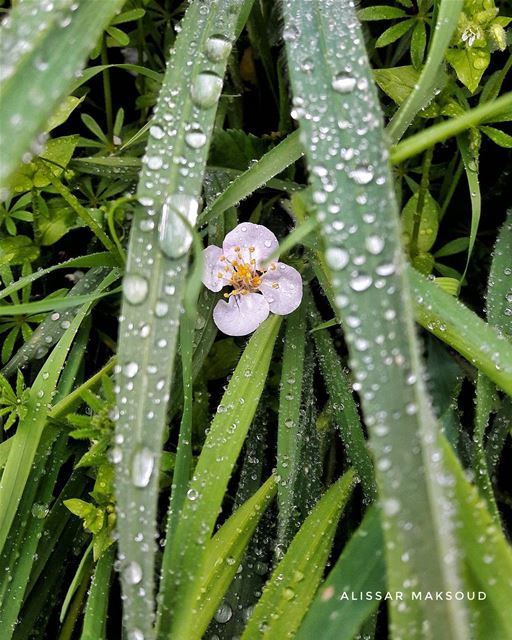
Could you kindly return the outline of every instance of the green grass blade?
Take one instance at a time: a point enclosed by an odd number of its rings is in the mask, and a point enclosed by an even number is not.
[[[237,571],[246,548],[263,513],[275,495],[277,487],[275,477],[270,477],[253,496],[236,510],[213,537],[206,547],[202,572],[196,583],[197,600],[195,606],[184,610],[173,632],[177,638],[182,637],[188,640],[201,640],[226,591]]]
[[[20,422],[16,433],[12,438],[12,443],[0,484],[0,512],[2,516],[0,523],[0,549],[2,549],[10,529],[27,480],[30,474],[32,465],[47,418],[46,413],[42,408],[50,403],[65,361],[76,334],[82,322],[90,310],[91,303],[86,303],[79,311],[41,369],[31,388],[25,417]],[[113,272],[104,278],[96,290],[100,291],[110,286],[117,277],[117,273]]]
[[[159,623],[160,637],[168,637],[173,614],[178,617],[173,624],[179,624],[179,616],[195,603],[194,580],[201,569],[206,544],[213,531],[229,480],[255,413],[266,379],[273,349],[281,321],[280,316],[272,316],[259,328],[249,341],[237,366],[211,425],[191,482],[175,535],[172,539],[167,541],[163,560],[160,596],[162,601]]]
[[[510,596],[510,577],[512,573],[512,550],[501,529],[492,518],[475,488],[469,484],[453,452],[443,437],[439,443],[452,479],[454,496],[464,508],[460,509],[459,524],[457,531],[458,547],[464,550],[466,579],[466,589],[486,592],[486,601],[471,602],[475,615],[476,627],[474,636],[478,640],[486,640],[490,637],[503,638],[512,637],[512,617],[509,604]]]
[[[384,542],[377,507],[371,507],[359,527],[352,536],[326,580],[321,586],[295,637],[296,640],[309,640],[317,635],[320,628],[322,640],[353,640],[363,623],[379,605],[377,598],[359,598],[353,601],[351,595],[369,592],[373,594],[385,591],[386,584],[384,554]]]
[[[0,114],[0,143],[3,149],[10,152],[2,154],[0,165],[0,188],[7,188],[9,178],[30,148],[35,137],[43,131],[48,120],[71,87],[76,73],[80,71],[87,55],[93,48],[103,30],[124,4],[124,0],[114,0],[99,3],[86,1],[58,0],[54,3],[42,2],[34,3],[28,2],[17,3],[2,27],[0,37],[0,65],[4,71],[0,87],[3,102]],[[27,41],[24,33],[36,33],[37,37]]]
[[[109,592],[113,569],[112,567],[115,555],[115,549],[112,545],[108,550],[105,551],[99,559],[96,565],[88,595],[83,624],[80,640],[106,640],[106,632],[107,612],[109,600]]]
[[[389,123],[387,129],[393,143],[398,142],[418,112],[429,104],[439,86],[439,73],[442,68],[444,57],[454,31],[457,26],[459,16],[463,6],[463,0],[440,0],[438,10],[437,17],[430,48],[428,54],[427,60],[423,68],[419,79],[413,90],[399,108]]]
[[[424,383],[400,241],[400,227],[379,104],[355,11],[350,1],[315,0],[311,2],[284,2],[285,31],[292,92],[303,107],[299,121],[318,215],[326,248],[326,260],[331,270],[336,305],[345,323],[351,363],[372,442],[386,538],[391,544],[387,546],[388,581],[390,590],[401,590],[410,595],[412,583],[426,591],[458,590],[463,583],[458,564],[445,562],[454,544],[455,517],[444,506],[451,503],[447,489],[438,479],[445,473],[444,462],[435,441],[439,429],[430,409]],[[391,602],[392,633],[405,637],[421,637],[423,625],[428,623],[432,636],[440,640],[464,640],[469,634],[467,607],[462,602],[420,602],[411,600],[407,609]],[[315,62],[315,74],[305,73],[299,61],[306,48]],[[361,145],[360,126],[365,122],[365,146]],[[405,553],[410,561],[401,560]]]
[[[200,225],[204,224],[218,216],[267,183],[301,157],[303,153],[303,148],[300,142],[298,132],[294,132],[268,152],[246,171],[238,176],[223,192],[217,199],[202,212],[198,219]]]
[[[45,357],[51,347],[57,343],[64,333],[78,310],[76,306],[58,312],[54,311],[36,328],[31,336],[5,365],[2,369],[2,374],[8,377],[14,374],[17,369],[26,365],[33,360]],[[83,295],[87,292],[95,289],[108,272],[105,268],[92,268],[70,290],[67,295],[70,297]]]
[[[302,458],[301,449],[304,445],[304,434],[301,434],[300,424],[301,420],[301,407],[304,378],[304,366],[306,335],[305,305],[303,303],[287,320],[284,344],[279,403],[279,414],[277,448],[277,474],[279,478],[278,493],[279,514],[277,543],[282,549],[286,548],[300,526],[299,514],[297,513],[298,503],[297,489],[296,485],[301,473]]]
[[[367,500],[372,501],[376,495],[375,478],[373,464],[367,445],[358,411],[351,390],[350,382],[344,371],[329,334],[324,329],[313,333],[321,371],[325,381],[330,402],[330,406],[350,463],[358,473]],[[320,316],[312,304],[308,310],[314,324],[320,323]]]
[[[485,103],[468,111],[462,115],[424,129],[418,133],[407,138],[391,149],[390,159],[393,164],[398,164],[407,159],[415,156],[438,143],[455,136],[481,123],[494,118],[512,109],[512,92],[508,92],[491,102]]]
[[[242,636],[242,640],[252,640],[264,637],[273,638],[286,638],[293,637],[316,591],[323,574],[339,519],[344,507],[352,492],[355,475],[352,471],[347,471],[321,498],[292,541],[286,554],[276,567],[261,596]]]
[[[512,395],[512,345],[489,324],[485,322],[459,301],[425,278],[412,268],[408,268],[408,276],[414,301],[416,321],[431,333],[455,349],[509,395]]]
[[[509,211],[505,222],[501,228],[494,250],[488,284],[487,299],[487,317],[490,324],[494,326],[505,335],[512,336],[512,285],[511,281],[512,271],[512,211]]]
[[[227,59],[235,34],[235,24],[244,2],[238,1],[228,10],[225,3],[196,1],[190,5],[183,20],[165,76],[154,115],[138,188],[138,199],[143,206],[137,210],[133,221],[124,286],[124,296],[119,345],[119,378],[117,438],[120,444],[119,462],[116,466],[116,483],[122,584],[126,602],[123,614],[128,633],[142,633],[147,640],[153,638],[156,512],[158,489],[158,470],[163,437],[167,419],[167,408],[188,257],[192,236],[182,220],[183,215],[193,226],[197,215],[208,149]],[[213,39],[221,31],[227,42]]]

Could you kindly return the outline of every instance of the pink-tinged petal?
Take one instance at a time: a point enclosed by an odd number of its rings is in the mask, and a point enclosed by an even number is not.
[[[294,267],[277,262],[273,262],[269,267],[266,273],[262,276],[260,285],[258,288],[265,297],[269,305],[271,312],[278,315],[285,315],[291,313],[301,304],[303,292],[301,275]]]
[[[215,307],[213,313],[213,318],[215,323],[220,330],[227,335],[234,336],[242,336],[253,332],[269,316],[269,305],[264,296],[258,293],[251,293],[244,295],[231,296],[227,302],[220,300]]]
[[[219,261],[222,254],[221,248],[210,244],[203,252],[203,271],[202,282],[209,290],[217,292],[229,283],[230,277],[230,273],[226,273],[224,269],[227,263]],[[218,277],[220,273],[223,277]]]
[[[234,247],[240,247],[240,252],[245,263],[250,263],[251,258],[255,260],[257,269],[278,247],[279,245],[276,235],[264,226],[248,222],[240,224],[232,231],[227,234],[223,243],[223,251],[225,256],[231,261],[239,259]]]

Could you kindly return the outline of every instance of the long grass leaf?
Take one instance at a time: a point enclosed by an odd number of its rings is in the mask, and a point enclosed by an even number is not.
[[[211,619],[219,606],[223,596],[237,571],[246,548],[262,515],[275,494],[277,488],[275,478],[271,476],[250,499],[240,506],[222,526],[207,545],[204,559],[203,570],[196,583],[197,601],[193,608],[187,608],[180,617],[180,621],[173,632],[177,638],[182,637],[188,640],[201,640]]]
[[[313,188],[313,197],[326,247],[326,260],[332,274],[336,306],[344,320],[351,361],[373,447],[387,548],[389,588],[410,594],[413,584],[426,591],[447,591],[461,588],[463,578],[458,564],[445,562],[455,543],[456,518],[446,505],[451,505],[449,490],[439,480],[445,472],[443,457],[436,444],[438,427],[428,404],[415,334],[411,304],[400,242],[400,226],[378,100],[353,4],[348,1],[314,0],[310,2],[284,2],[285,32],[292,89],[295,101],[301,99],[302,111],[299,121]],[[427,623],[433,638],[462,640],[470,635],[467,608],[459,602],[424,603],[411,600],[406,608],[391,602],[392,633],[406,637],[419,637]],[[299,60],[306,47],[315,61],[316,74],[306,73]],[[360,145],[362,125],[365,129],[365,145]]]
[[[35,137],[40,134],[62,98],[70,91],[76,73],[80,71],[87,55],[94,47],[99,36],[112,18],[122,7],[124,0],[111,0],[104,2],[58,0],[54,3],[45,1],[35,3],[27,2],[16,3],[1,29],[0,65],[2,69],[2,80],[0,86],[3,104],[0,114],[0,145],[10,151],[1,155],[0,170],[0,187],[8,187],[8,179],[30,148]],[[31,32],[36,33],[38,37],[28,40],[25,34]]]
[[[214,417],[193,475],[175,535],[167,542],[163,560],[160,598],[162,603],[159,620],[160,637],[173,637],[169,631],[174,613],[174,625],[180,625],[180,615],[195,602],[194,580],[201,570],[207,543],[213,531],[223,499],[226,488],[256,410],[266,379],[271,357],[281,320],[278,316],[273,316],[260,326],[247,345]]]
[[[371,507],[360,526],[353,534],[326,580],[321,586],[296,635],[296,640],[309,640],[317,635],[320,628],[322,640],[353,640],[363,623],[379,605],[379,600],[375,597],[365,597],[366,593],[373,594],[385,591],[386,581],[384,555],[384,541],[380,523],[380,516],[377,507]]]
[[[122,585],[126,601],[124,612],[125,626],[129,633],[141,633],[146,640],[153,638],[156,513],[158,489],[158,468],[167,415],[167,408],[188,257],[192,236],[187,225],[194,225],[197,217],[208,148],[228,57],[234,38],[236,21],[243,2],[236,2],[229,11],[224,3],[196,0],[187,9],[166,72],[153,119],[137,194],[142,207],[137,210],[132,227],[124,286],[124,296],[119,345],[119,380],[117,437],[120,443],[116,479]]]
[[[352,471],[348,471],[321,498],[292,541],[286,554],[276,567],[271,577],[267,583],[242,636],[242,640],[252,640],[264,637],[271,638],[292,638],[302,619],[316,591],[322,576],[340,516],[353,488],[355,475]]]
[[[0,550],[4,546],[33,463],[47,418],[46,412],[42,409],[50,403],[66,358],[76,334],[82,322],[92,306],[90,302],[82,306],[41,369],[31,388],[25,417],[20,421],[16,434],[12,438],[13,442],[11,446],[0,484]],[[118,276],[114,270],[104,278],[97,288],[98,292],[109,287]]]
[[[413,90],[399,108],[390,121],[387,129],[393,143],[398,142],[418,112],[429,104],[434,97],[436,89],[439,89],[439,78],[444,60],[445,53],[449,45],[454,31],[457,26],[459,16],[463,6],[463,0],[440,0],[435,25],[426,63],[423,68],[419,79]]]

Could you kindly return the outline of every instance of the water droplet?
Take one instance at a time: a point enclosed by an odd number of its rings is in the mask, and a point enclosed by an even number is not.
[[[214,616],[216,621],[222,624],[227,623],[231,619],[232,615],[232,610],[229,604],[224,601],[217,610]]]
[[[143,447],[135,453],[132,463],[132,481],[135,486],[141,488],[148,486],[153,472],[155,459],[152,451],[147,447]]]
[[[149,130],[150,135],[156,139],[158,140],[162,139],[165,135],[164,131],[160,126],[156,125],[152,125]]]
[[[220,96],[222,90],[223,82],[222,78],[213,72],[206,71],[198,74],[193,83],[191,89],[191,97],[196,106],[205,109],[213,107],[217,102]]]
[[[372,168],[368,165],[359,165],[349,173],[349,177],[355,182],[360,185],[364,185],[368,184],[373,180],[374,174]]]
[[[325,258],[327,263],[331,269],[336,270],[341,270],[345,268],[349,261],[349,255],[347,250],[341,247],[331,247],[326,250],[325,254]]]
[[[367,249],[371,254],[376,255],[380,254],[382,252],[385,243],[383,237],[376,235],[371,235],[366,238],[365,243]]]
[[[394,498],[390,498],[383,501],[382,505],[384,512],[387,516],[396,516],[399,512],[401,507],[400,502]]]
[[[157,170],[160,169],[163,165],[163,158],[159,156],[150,156],[146,158],[146,162],[149,169],[153,170]]]
[[[130,585],[135,585],[141,582],[142,578],[142,570],[139,564],[134,561],[130,561],[126,566],[123,571],[123,576],[126,582]]]
[[[203,147],[206,144],[207,138],[205,134],[202,130],[198,128],[194,128],[187,132],[185,136],[185,140],[188,146],[194,149],[198,149]]]
[[[352,92],[356,85],[356,78],[349,74],[345,72],[341,72],[336,75],[333,79],[332,84],[332,88],[339,93],[343,94]]]
[[[143,632],[138,629],[134,629],[128,633],[127,640],[145,640]]]
[[[350,287],[356,292],[360,292],[364,291],[370,287],[372,283],[372,278],[368,274],[362,273],[358,273],[355,277],[351,279],[350,283]]]
[[[143,277],[136,274],[128,274],[124,277],[123,288],[124,296],[130,304],[137,305],[143,303],[147,296],[149,287],[147,280]]]
[[[135,362],[128,362],[123,368],[123,372],[126,377],[131,378],[135,377],[137,373],[139,368],[137,363]]]
[[[198,500],[197,499],[199,494],[198,493],[195,489],[189,489],[186,494],[188,499],[192,501]]]
[[[199,204],[198,199],[189,195],[177,193],[169,196],[166,200],[162,208],[162,215],[159,230],[159,242],[161,250],[169,257],[175,259],[184,255],[188,250],[192,242],[192,235],[188,227],[183,220],[182,217],[186,219],[192,227],[194,226],[197,219]]]
[[[205,49],[205,54],[210,61],[216,63],[225,60],[229,55],[232,46],[230,40],[221,34],[215,34],[207,39]]]
[[[157,301],[156,305],[155,306],[155,315],[158,317],[164,317],[167,315],[169,308],[167,302],[163,301]]]

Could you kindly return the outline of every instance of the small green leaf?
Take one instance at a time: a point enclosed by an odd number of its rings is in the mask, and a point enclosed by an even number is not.
[[[78,98],[74,96],[68,96],[63,100],[49,120],[46,125],[45,130],[49,132],[66,121],[74,110],[86,97]]]
[[[362,21],[368,21],[389,20],[404,17],[407,15],[404,10],[393,6],[382,5],[380,6],[375,6],[369,7],[359,10],[357,14],[359,19]]]
[[[474,94],[484,73],[490,62],[490,53],[487,49],[479,48],[470,49],[472,48],[459,49],[451,48],[446,53],[446,58],[455,71],[459,80]]]
[[[28,262],[32,262],[39,257],[39,248],[35,245],[29,237],[23,235],[19,235],[14,237],[8,237],[0,239],[0,263],[2,264],[19,265]]]
[[[411,48],[410,50],[412,63],[415,69],[420,69],[423,63],[427,39],[425,22],[419,20],[413,30],[411,41]]]
[[[488,126],[481,126],[480,129],[483,132],[496,144],[501,147],[506,148],[512,148],[512,136],[496,128]]]
[[[76,214],[71,207],[60,198],[47,200],[47,211],[41,210],[41,215],[39,219],[39,228],[41,235],[41,245],[46,246],[54,244],[76,225],[77,218]]]
[[[423,209],[419,212],[421,216],[421,220],[418,233],[417,246],[420,253],[427,252],[431,248],[435,241],[438,232],[440,208],[438,204],[430,194],[426,192],[423,205]],[[417,191],[409,200],[405,206],[402,213],[402,233],[405,245],[408,246],[411,240],[414,226],[414,219],[417,211],[419,195]]]
[[[462,238],[457,238],[447,243],[437,251],[433,254],[437,258],[444,257],[458,254],[467,250],[469,245],[469,237],[460,237]]]
[[[380,35],[375,44],[375,48],[380,48],[391,44],[403,36],[412,28],[415,23],[415,19],[407,19],[397,24],[392,26],[387,29]]]

